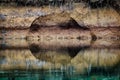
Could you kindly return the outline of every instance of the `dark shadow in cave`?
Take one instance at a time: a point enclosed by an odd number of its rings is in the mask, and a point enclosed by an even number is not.
[[[36,32],[40,30],[41,28],[45,28],[49,27],[47,28],[54,27],[59,28],[64,30],[65,28],[65,30],[68,29],[76,29],[85,30],[89,30],[89,28],[88,27],[83,25],[79,25],[73,18],[69,18],[71,19],[67,22],[61,23],[59,23],[55,25],[47,25],[42,23],[38,24],[34,22],[36,21],[40,18],[39,17],[35,19],[32,23],[30,27],[30,32]],[[44,17],[43,15],[42,17]],[[48,14],[48,16],[49,16],[49,15]]]
[[[88,30],[90,29],[88,28],[87,27],[83,25],[79,25],[72,17],[71,20],[70,19],[68,23],[62,23],[57,25],[62,29],[71,29],[69,28],[75,29]]]
[[[30,32],[37,32],[40,28],[41,26],[37,24],[32,24],[30,27]]]

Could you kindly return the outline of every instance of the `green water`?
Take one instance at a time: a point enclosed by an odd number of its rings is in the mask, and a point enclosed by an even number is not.
[[[57,71],[59,72],[51,71],[53,72],[41,71],[35,71],[37,72],[33,71],[12,71],[8,72],[1,72],[0,75],[0,80],[120,80],[120,75],[119,74],[117,75],[103,74],[102,73],[98,75],[94,74],[90,75],[86,74],[87,75],[72,73],[74,74],[68,74],[65,72],[61,72]]]

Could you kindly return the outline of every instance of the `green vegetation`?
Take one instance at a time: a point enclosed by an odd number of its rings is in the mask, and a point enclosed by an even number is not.
[[[77,3],[81,2],[86,4],[86,5],[91,7],[92,8],[96,8],[109,7],[109,6],[114,8],[115,9],[119,12],[120,10],[120,0],[0,0],[0,5],[4,6],[3,5],[9,6],[8,5],[12,6],[10,5],[15,6],[37,6],[37,7],[46,5],[53,6],[58,6],[58,7],[66,5],[67,6],[71,8],[74,6],[73,3]]]

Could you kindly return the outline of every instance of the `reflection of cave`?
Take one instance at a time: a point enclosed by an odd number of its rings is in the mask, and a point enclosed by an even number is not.
[[[48,65],[47,66],[47,68],[48,70],[50,66],[53,70],[55,66],[56,67],[59,69],[64,65],[68,67],[69,67],[69,63],[70,64],[78,71],[86,69],[88,70],[89,67],[90,67],[91,71],[90,73],[93,74],[97,72],[95,71],[99,71],[100,73],[104,73],[108,72],[109,73],[114,72],[118,69],[119,71],[119,60],[120,62],[119,55],[119,49],[107,49],[95,48],[90,48],[90,46],[59,46],[58,44],[57,49],[55,46],[51,48],[51,46],[47,47],[42,44],[37,44],[33,43],[26,45],[26,49],[25,46],[25,42],[24,44],[20,45],[21,44],[16,44],[16,46],[14,42],[14,47],[13,46],[13,42],[12,45],[8,45],[4,50],[0,50],[0,60],[1,66],[4,63],[3,67],[1,69],[15,69],[22,68],[26,69],[27,68],[26,64],[29,64],[30,69],[36,69],[36,65],[37,66],[39,66],[39,62],[40,63],[44,65],[44,63],[45,62],[46,62],[45,65]],[[11,64],[9,64],[7,65],[7,63],[16,62],[22,61],[22,63],[15,63],[18,65]],[[32,61],[34,62],[31,64],[28,63]],[[36,63],[36,61],[38,61],[37,65]],[[4,68],[6,67],[4,66],[8,66],[8,67]],[[28,48],[27,46],[28,46],[30,47]],[[46,67],[46,66],[43,67],[43,68]],[[43,63],[41,63],[42,61]],[[12,66],[14,65],[14,67]],[[90,65],[92,66],[88,66]],[[33,67],[34,65],[35,67]],[[21,49],[20,47],[21,46]],[[22,67],[19,67],[20,66]]]
[[[89,46],[85,46],[87,47],[70,47],[66,48],[68,49],[68,52],[71,57],[75,57],[78,53],[79,52],[82,50],[87,49],[85,48],[89,48]]]
[[[56,48],[52,49],[54,48],[50,48],[44,49],[46,48],[39,47],[39,45],[33,44],[31,44],[29,48],[30,48],[30,50],[33,54],[33,55],[45,53],[49,51],[56,51],[56,55],[58,51],[58,54],[62,54],[65,55],[63,53],[65,52],[66,53],[72,58],[76,56],[78,53],[79,52],[82,50],[87,49],[85,48],[89,48],[89,46],[85,46],[83,47],[79,46],[75,47],[69,46],[71,47],[62,47]]]

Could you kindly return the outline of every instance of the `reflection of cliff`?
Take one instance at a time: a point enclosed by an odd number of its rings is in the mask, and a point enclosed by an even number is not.
[[[89,64],[91,64],[92,67],[110,67],[114,66],[120,62],[119,56],[120,57],[119,49],[85,49],[87,50],[80,51],[77,55],[77,56],[72,59],[72,63],[75,64],[79,63],[83,61],[84,61]]]
[[[75,70],[76,72],[83,73],[89,72],[92,68],[96,68],[111,69],[116,66],[119,65],[120,61],[120,56],[119,51],[120,53],[119,47],[118,49],[114,49],[110,48],[109,49],[105,48],[106,49],[98,48],[89,48],[92,46],[85,46],[87,45],[79,46],[59,46],[59,44],[56,48],[55,45],[53,47],[48,44],[46,45],[49,47],[41,46],[45,44],[33,44],[33,43],[28,45],[26,41],[24,40],[21,42],[24,42],[24,44],[19,44],[18,42],[19,42],[22,40],[17,40],[17,44],[16,42],[12,42],[8,40],[8,41],[5,42],[3,46],[3,44],[1,45],[0,56],[0,69],[3,70],[20,69],[34,69],[34,70],[38,69],[42,70],[40,69],[60,69],[71,70],[71,68]]]
[[[7,70],[11,69],[9,70],[14,69],[25,69],[29,68],[29,65],[28,67],[26,63],[29,63],[30,60],[31,62],[36,60],[37,59],[33,56],[29,50],[1,50],[0,53],[0,69]]]
[[[76,69],[75,70],[82,73],[83,72],[90,71],[88,70],[93,68],[91,67],[95,68],[99,68],[108,69],[118,65],[120,62],[120,58],[119,49],[98,49],[100,48],[96,49],[97,48],[93,49],[89,48],[91,49],[87,48],[89,47],[85,48],[86,47],[82,48],[83,47],[76,48],[78,47],[74,48],[76,47],[66,48],[62,48],[58,49],[54,48],[54,50],[50,50],[46,49],[44,50],[42,47],[38,49],[41,49],[37,52],[31,48],[32,51],[34,56],[40,60],[41,60],[54,63],[55,65],[54,64],[55,68],[57,66],[58,68],[57,64],[59,64],[59,67],[64,65],[65,66],[72,66]],[[74,54],[76,55],[71,55]],[[76,50],[76,54],[75,52]]]

